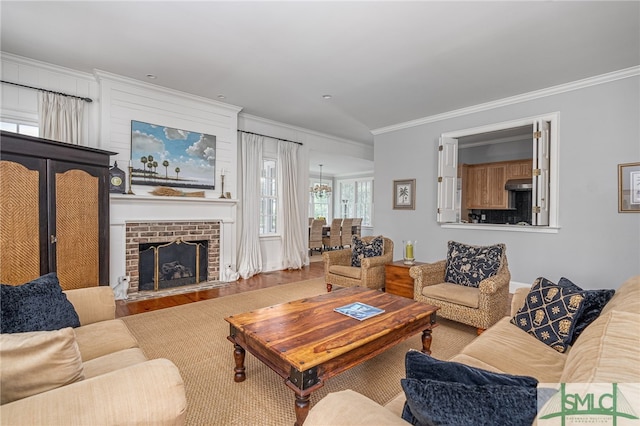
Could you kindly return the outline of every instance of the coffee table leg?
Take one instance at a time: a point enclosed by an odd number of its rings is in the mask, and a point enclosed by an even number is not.
[[[235,370],[234,381],[237,382],[243,382],[246,378],[244,362],[245,358],[245,350],[239,344],[234,344],[234,355],[235,365],[234,372]]]
[[[432,330],[430,329],[424,329],[422,333],[422,352],[429,355],[431,354],[431,350],[430,349],[432,341]]]
[[[307,416],[309,411],[310,399],[310,395],[302,396],[296,394],[295,406],[295,410],[296,418],[295,426],[302,426]]]

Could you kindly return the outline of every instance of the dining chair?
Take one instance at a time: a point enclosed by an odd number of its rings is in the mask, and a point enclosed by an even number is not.
[[[345,218],[342,223],[341,232],[341,247],[351,247],[352,243],[353,230],[352,229],[354,219],[350,218]]]
[[[323,251],[323,239],[322,235],[324,223],[324,221],[320,220],[314,219],[311,224],[310,228],[309,241],[309,255],[313,254],[312,253],[314,249],[322,253]]]
[[[341,227],[343,219],[341,218],[334,218],[331,223],[329,231],[329,235],[323,237],[323,243],[324,247],[328,249],[341,248]]]
[[[359,237],[361,237],[361,232],[362,222],[363,218],[354,218],[353,221],[353,226],[357,227],[356,228],[354,235],[356,235]]]

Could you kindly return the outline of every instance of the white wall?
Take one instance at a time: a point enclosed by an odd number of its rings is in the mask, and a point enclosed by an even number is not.
[[[537,276],[544,276],[553,281],[565,276],[585,288],[617,288],[626,278],[640,273],[640,214],[618,212],[618,164],[640,161],[640,79],[637,70],[632,76],[595,85],[584,84],[580,87],[515,102],[498,102],[495,107],[479,108],[467,114],[455,114],[375,131],[375,195],[376,233],[388,236],[395,241],[395,258],[401,258],[401,240],[417,239],[416,256],[418,260],[430,262],[445,258],[447,240],[454,240],[474,244],[506,243],[508,259],[513,281],[530,284]],[[545,114],[559,110],[559,159],[560,231],[555,234],[441,228],[436,222],[437,154],[438,138],[442,133]],[[390,193],[392,179],[416,178],[416,210],[392,210]]]

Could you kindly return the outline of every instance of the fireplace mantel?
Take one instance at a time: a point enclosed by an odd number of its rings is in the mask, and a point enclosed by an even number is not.
[[[220,221],[220,271],[224,270],[230,264],[235,271],[236,261],[236,219],[238,200],[232,199],[140,195],[115,194],[110,194],[110,230],[111,236],[110,259],[110,285],[118,284],[118,278],[126,275],[126,261],[125,257],[126,249],[125,226],[127,222],[189,221]]]

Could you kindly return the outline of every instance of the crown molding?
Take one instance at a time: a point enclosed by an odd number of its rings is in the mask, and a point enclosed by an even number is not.
[[[14,62],[23,65],[32,66],[52,72],[59,73],[86,80],[95,83],[95,78],[91,73],[87,73],[68,68],[20,56],[2,51],[0,51],[0,59]]]
[[[369,150],[373,150],[373,146],[366,144],[320,132],[296,126],[261,117],[241,112],[239,114],[239,118],[243,118],[254,121],[260,122],[266,124],[288,129],[293,131],[328,139],[344,144],[348,144]],[[249,131],[251,130],[241,129],[239,128],[240,131]]]
[[[469,107],[459,109],[418,119],[392,125],[371,130],[371,132],[374,136],[395,131],[462,116],[528,101],[594,86],[640,75],[640,66],[635,66],[629,68],[579,80],[576,81],[518,95]]]

